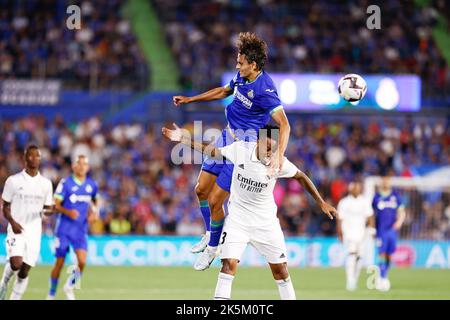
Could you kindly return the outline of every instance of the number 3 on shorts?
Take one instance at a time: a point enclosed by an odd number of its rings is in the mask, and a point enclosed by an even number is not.
[[[11,247],[15,245],[16,240],[15,238],[11,238],[9,241],[9,239],[6,241],[9,246]]]
[[[221,244],[224,244],[227,233],[228,232],[223,232],[222,237],[222,239]]]

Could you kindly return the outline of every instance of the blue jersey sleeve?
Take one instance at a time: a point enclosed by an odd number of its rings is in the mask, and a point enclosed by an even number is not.
[[[283,108],[273,81],[269,78],[268,78],[264,84],[262,88],[262,95],[260,101],[262,108],[271,113],[271,114]]]
[[[239,76],[239,72],[237,72],[237,73],[230,81],[227,85],[224,86],[226,87],[230,87],[228,88],[234,89],[235,84]]]
[[[67,183],[66,179],[62,179],[59,183],[56,189],[54,194],[54,198],[63,201],[68,195],[68,190]]]

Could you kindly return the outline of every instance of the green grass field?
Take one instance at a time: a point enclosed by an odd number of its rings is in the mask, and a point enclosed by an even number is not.
[[[213,268],[203,272],[198,272],[188,267],[97,267],[92,266],[87,268],[81,282],[81,289],[76,291],[77,299],[168,299],[179,300],[212,299],[219,269]],[[368,276],[363,269],[361,274],[358,291],[348,293],[345,289],[345,276],[343,268],[332,268],[328,269],[314,268],[292,268],[290,271],[298,299],[450,299],[450,270],[400,269],[391,269],[390,278],[392,287],[390,291],[385,293],[367,289],[366,284]],[[232,299],[279,299],[278,291],[268,268],[242,268],[238,272],[233,285]],[[44,299],[47,295],[50,266],[39,266],[31,270],[29,286],[23,299]],[[57,299],[64,299],[61,280],[58,290]],[[68,274],[63,274],[64,282]]]

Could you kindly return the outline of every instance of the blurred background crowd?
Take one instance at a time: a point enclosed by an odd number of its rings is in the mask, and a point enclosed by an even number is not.
[[[179,82],[185,90],[205,90],[221,84],[221,75],[235,67],[235,46],[239,31],[251,30],[263,36],[269,47],[269,60],[267,66],[268,72],[315,73],[348,73],[348,69],[355,73],[412,73],[420,75],[424,84],[424,95],[442,95],[450,90],[450,71],[432,36],[432,28],[437,22],[437,12],[450,12],[448,1],[432,1],[430,6],[419,8],[411,1],[390,0],[384,2],[381,18],[382,30],[370,30],[366,28],[367,14],[364,10],[371,4],[365,0],[343,2],[339,1],[309,0],[301,1],[285,0],[281,1],[263,0],[246,1],[240,0],[191,1],[175,0],[148,0],[155,8],[166,39],[177,62],[180,74]],[[123,13],[124,0],[110,0],[80,1],[82,29],[76,32],[66,28],[66,0],[32,0],[22,1],[0,0],[0,79],[11,78],[58,78],[64,80],[64,85],[69,88],[121,89],[142,90],[148,86],[150,71],[137,42],[129,21]]]
[[[134,123],[111,126],[103,125],[99,118],[94,117],[82,122],[69,124],[59,117],[50,122],[40,116],[30,116],[15,120],[0,120],[0,185],[3,186],[8,174],[22,170],[22,151],[29,142],[38,143],[43,153],[42,174],[50,178],[55,186],[60,179],[71,174],[70,164],[72,156],[85,153],[89,158],[92,176],[99,185],[101,200],[101,218],[90,225],[91,234],[161,234],[194,235],[203,233],[203,224],[194,190],[200,166],[192,164],[174,165],[171,159],[172,143],[163,139],[160,133],[161,124],[146,125]],[[322,118],[291,117],[292,132],[287,154],[290,160],[309,175],[325,198],[335,206],[346,193],[349,182],[372,175],[414,176],[416,168],[427,166],[441,166],[450,164],[450,134],[447,120],[436,118],[421,119],[404,117],[396,118],[375,117],[363,120],[359,117]],[[313,201],[295,180],[282,179],[277,184],[274,195],[279,208],[279,217],[286,235],[323,236],[335,235],[335,225],[319,212]],[[404,201],[415,201],[415,206],[407,206],[409,211],[405,236],[429,238],[450,237],[450,192],[425,194],[406,194]],[[45,221],[45,232],[52,234],[55,218]],[[0,232],[5,231],[6,221],[2,220]],[[220,122],[208,126],[221,128]],[[192,130],[190,122],[185,128]]]
[[[303,1],[285,0],[280,1],[262,0],[251,1],[229,0],[207,1],[153,0],[160,17],[164,22],[166,36],[180,67],[182,85],[187,89],[206,89],[215,84],[221,84],[221,76],[236,64],[235,49],[238,33],[243,30],[252,30],[263,36],[268,45],[269,57],[267,68],[268,72],[317,73],[348,73],[348,69],[355,73],[361,74],[372,73],[412,73],[420,75],[424,84],[424,96],[442,94],[450,89],[450,71],[432,36],[432,28],[437,22],[437,11],[446,12],[449,19],[449,1],[432,1],[431,7],[417,8],[412,1],[389,0],[383,2],[383,9],[381,13],[381,30],[370,30],[365,26],[368,15],[365,10],[371,3],[365,0],[343,1],[307,0]]]
[[[147,87],[148,77],[148,67],[139,48],[129,22],[121,13],[122,0],[81,1],[81,30],[76,32],[66,27],[66,20],[69,16],[66,12],[67,0],[32,0],[22,1],[0,0],[0,79],[17,78],[55,78],[62,79],[66,88],[86,89],[90,88],[101,89],[118,89],[141,90]],[[101,10],[95,9],[101,6]]]

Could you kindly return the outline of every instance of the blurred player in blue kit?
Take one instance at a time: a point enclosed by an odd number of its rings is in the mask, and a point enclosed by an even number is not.
[[[398,232],[404,222],[405,216],[405,210],[400,197],[396,192],[391,189],[390,177],[383,177],[381,181],[379,192],[376,193],[373,200],[372,205],[374,211],[378,252],[378,259],[380,271],[380,277],[376,284],[376,288],[381,291],[388,291],[390,288],[390,282],[388,278],[388,272],[392,255],[395,251]]]
[[[78,264],[78,266],[69,277],[64,287],[64,291],[68,300],[74,300],[75,296],[73,290],[76,283],[80,278],[86,264],[87,250],[88,220],[98,215],[97,202],[97,192],[98,188],[96,182],[87,176],[89,169],[88,158],[84,155],[78,155],[74,160],[72,164],[73,174],[67,178],[61,180],[54,194],[55,204],[55,211],[61,213],[58,218],[55,230],[55,250],[56,262],[51,272],[50,285],[47,300],[54,300],[61,271],[64,265],[65,259],[71,245],[75,252]]]

